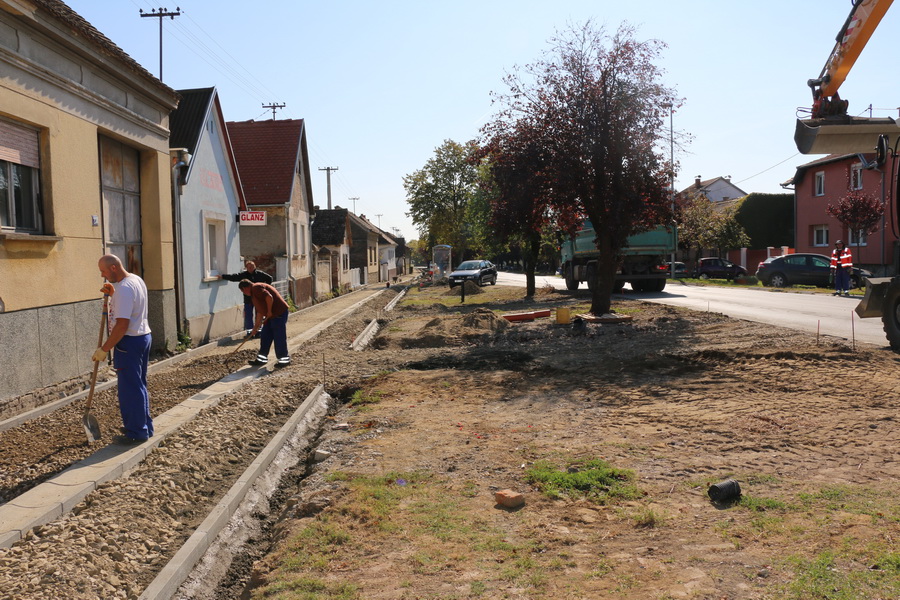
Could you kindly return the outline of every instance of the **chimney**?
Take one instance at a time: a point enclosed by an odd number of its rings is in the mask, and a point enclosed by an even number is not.
[[[696,176],[695,177],[695,186],[698,190],[701,186],[701,177],[702,176],[698,175]]]

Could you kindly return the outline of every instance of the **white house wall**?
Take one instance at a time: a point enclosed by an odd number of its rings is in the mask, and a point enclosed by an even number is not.
[[[243,295],[236,284],[206,276],[206,217],[221,217],[225,227],[225,260],[219,270],[224,273],[239,273],[244,267],[241,258],[239,227],[236,217],[239,211],[239,204],[234,183],[231,177],[217,117],[213,113],[208,118],[193,156],[189,181],[182,189],[181,206],[182,236],[182,258],[184,286],[185,317],[190,323],[191,337],[196,341],[218,337],[233,332],[242,327]]]

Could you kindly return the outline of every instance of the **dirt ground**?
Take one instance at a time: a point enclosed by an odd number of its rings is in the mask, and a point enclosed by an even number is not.
[[[467,296],[465,304],[442,288],[415,289],[383,320],[381,333],[359,359],[382,367],[343,395],[346,403],[318,444],[330,454],[302,484],[277,527],[277,544],[253,569],[253,598],[494,598],[593,599],[900,598],[900,432],[896,424],[900,383],[898,356],[877,348],[852,348],[843,340],[822,340],[794,331],[627,299],[614,301],[614,310],[634,319],[620,324],[558,325],[553,317],[509,324],[499,314],[568,306],[575,315],[590,306],[586,293],[540,291],[533,301],[522,300],[522,290],[489,286]],[[551,494],[528,477],[534,466],[551,464],[563,475],[579,475],[594,458],[633,472],[632,494],[615,497],[609,489],[561,489]],[[743,494],[738,501],[712,503],[707,488],[729,477],[738,481]],[[525,505],[508,509],[496,503],[496,491],[521,492]]]

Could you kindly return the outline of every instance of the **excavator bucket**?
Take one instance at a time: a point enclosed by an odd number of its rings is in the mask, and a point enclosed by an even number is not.
[[[870,153],[875,151],[879,136],[883,134],[890,136],[890,140],[896,140],[900,135],[900,127],[896,121],[890,117],[880,118],[848,117],[830,117],[796,121],[794,140],[799,152],[803,154],[839,154]]]
[[[863,299],[854,310],[860,318],[883,317],[884,302],[889,288],[894,278],[890,277],[882,278],[869,278],[867,281],[865,295]]]

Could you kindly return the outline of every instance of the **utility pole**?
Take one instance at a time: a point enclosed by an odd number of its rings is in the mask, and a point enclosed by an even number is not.
[[[359,197],[349,197],[348,199],[353,202],[353,213],[356,214],[356,203],[359,199]]]
[[[283,103],[280,104],[276,103],[271,104],[263,104],[262,107],[268,109],[272,109],[273,119],[274,121],[276,118],[276,110],[283,108],[287,105]]]
[[[331,190],[331,172],[339,170],[339,167],[327,167],[323,168],[319,168],[320,171],[327,171],[327,206],[330,211],[332,209]]]
[[[177,16],[181,15],[180,7],[176,7],[175,12],[170,12],[165,8],[160,7],[159,10],[153,9],[148,13],[144,13],[143,9],[139,9],[140,17],[154,17],[159,19],[159,34],[160,62],[159,77],[160,81],[163,81],[163,17],[170,17],[171,21]]]

